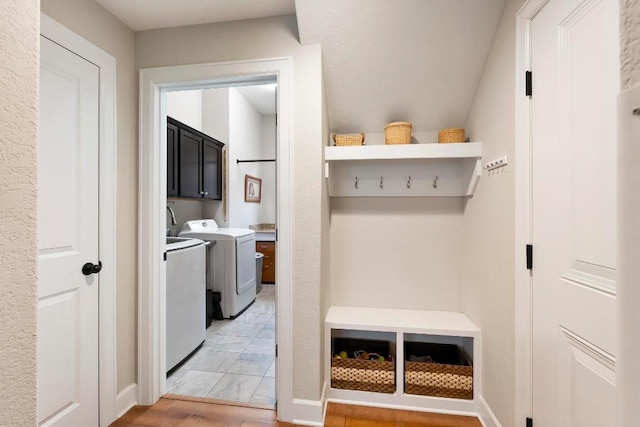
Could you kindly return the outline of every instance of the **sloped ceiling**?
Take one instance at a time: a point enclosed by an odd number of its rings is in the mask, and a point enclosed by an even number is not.
[[[329,123],[331,132],[382,132],[386,123],[394,121],[408,121],[413,123],[414,131],[433,131],[443,128],[464,126],[504,5],[504,0],[296,0],[295,4],[301,43],[321,43]]]
[[[229,21],[275,16],[295,13],[294,0],[190,0],[186,1],[168,0],[95,0],[117,17],[134,31]]]

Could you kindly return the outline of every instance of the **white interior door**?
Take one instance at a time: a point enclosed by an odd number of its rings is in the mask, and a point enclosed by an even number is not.
[[[618,0],[550,0],[533,19],[531,29],[533,85],[532,107],[532,240],[534,247],[532,278],[533,301],[533,420],[536,427],[563,426],[598,427],[615,425],[615,360],[616,338],[615,302],[616,288],[616,98],[619,88]]]
[[[98,67],[46,38],[41,36],[39,152],[38,185],[38,248],[39,252],[38,323],[38,419],[40,425],[73,426],[98,426],[98,292],[99,278],[97,274],[84,275],[81,270],[85,263],[98,263],[98,131],[99,71]]]

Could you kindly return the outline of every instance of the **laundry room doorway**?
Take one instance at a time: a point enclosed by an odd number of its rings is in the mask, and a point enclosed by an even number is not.
[[[151,404],[167,393],[259,404],[275,404],[277,396],[278,419],[291,419],[292,398],[290,202],[290,62],[283,59],[159,68],[141,70],[140,193],[139,223],[140,227],[139,374],[140,404]],[[224,320],[212,320],[202,345],[185,362],[174,367],[167,366],[167,312],[169,304],[166,260],[168,247],[189,220],[201,224],[206,220],[209,231],[215,222],[218,235],[226,230],[249,230],[253,240],[253,301],[237,311],[222,312]],[[167,166],[173,159],[170,150],[171,126],[177,119],[195,139],[208,137],[223,144],[218,163],[222,170],[219,196],[200,199],[175,197],[171,192],[171,180],[175,178]],[[264,241],[272,243],[273,254],[263,254],[263,266],[272,264],[276,270],[274,284],[256,285],[256,249]],[[188,92],[198,92],[201,123],[191,122],[184,114],[188,110],[176,99]],[[242,107],[255,117],[260,116],[260,125],[249,132],[247,124],[236,123],[238,115],[228,112],[225,117],[220,105]],[[250,91],[271,90],[275,106],[275,114],[261,114]],[[255,134],[253,152],[237,141],[250,140],[248,133]],[[207,251],[224,246],[216,237],[209,245]],[[224,295],[214,295],[214,303],[225,307]],[[247,182],[254,184],[253,194],[247,192]],[[225,121],[229,132],[218,133]],[[214,269],[206,274],[213,278]],[[172,106],[172,98],[179,106]]]
[[[168,237],[166,271],[167,301],[166,327],[167,373],[166,393],[199,398],[207,398],[276,407],[275,385],[276,249],[277,220],[276,215],[277,186],[276,175],[277,142],[276,77],[270,81],[247,82],[240,86],[206,87],[166,92],[165,102],[167,123],[167,190],[166,233]],[[206,308],[206,323],[201,322],[202,313],[192,310],[185,281],[192,271],[181,271],[180,257],[185,251],[176,247],[176,235],[180,239],[193,237],[207,241],[205,262],[192,267],[207,272],[190,280],[198,290],[203,287],[202,277],[206,278],[206,294],[195,293],[196,306]],[[194,318],[193,324],[184,321]]]

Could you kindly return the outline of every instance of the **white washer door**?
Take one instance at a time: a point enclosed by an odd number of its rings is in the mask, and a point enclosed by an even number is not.
[[[255,234],[236,238],[236,293],[239,295],[251,288],[255,289],[255,275],[256,271],[255,258]]]

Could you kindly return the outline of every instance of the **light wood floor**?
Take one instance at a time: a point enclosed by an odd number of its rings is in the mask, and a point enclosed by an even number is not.
[[[275,410],[257,405],[248,406],[239,406],[231,402],[216,402],[206,399],[187,399],[176,396],[167,396],[152,406],[135,406],[110,427],[243,427],[295,427],[296,425],[277,421]],[[324,427],[483,427],[477,418],[452,416],[409,411],[403,411],[328,403]]]

